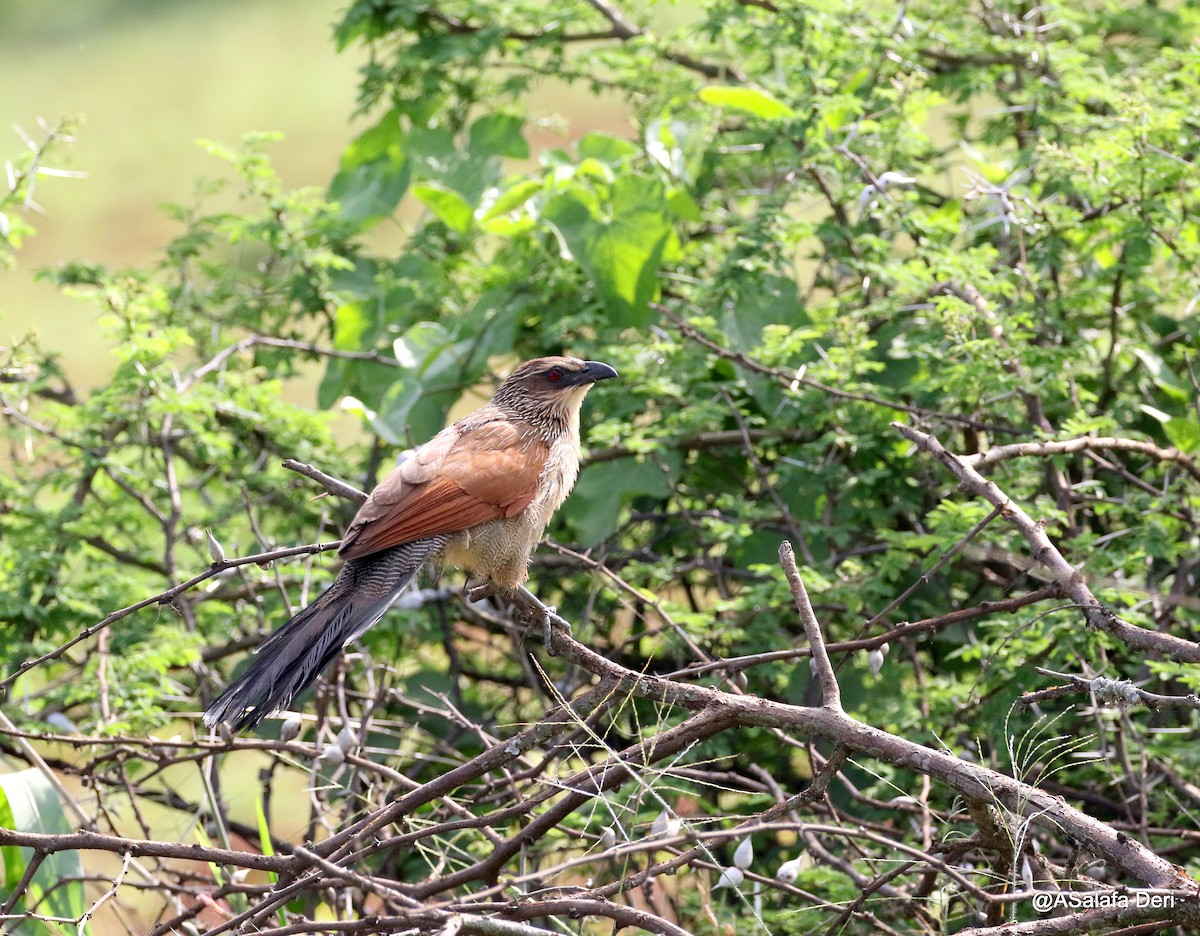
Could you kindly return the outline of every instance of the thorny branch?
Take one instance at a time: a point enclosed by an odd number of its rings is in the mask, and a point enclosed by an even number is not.
[[[566,620],[538,602],[551,627],[549,650],[591,676],[595,683],[521,731],[419,784],[379,760],[395,750],[347,751],[328,780],[335,789],[352,777],[363,798],[358,817],[313,845],[259,842],[259,849],[162,842],[85,830],[56,835],[0,830],[0,844],[30,848],[33,856],[18,887],[26,888],[46,857],[64,852],[103,852],[155,861],[176,877],[174,915],[159,920],[158,933],[201,919],[216,902],[236,899],[246,908],[205,922],[211,936],[245,926],[276,933],[316,931],[290,914],[274,922],[288,902],[332,888],[356,896],[357,915],[322,930],[370,933],[402,928],[526,934],[549,932],[525,922],[563,915],[608,917],[614,924],[674,936],[683,932],[664,910],[626,902],[666,875],[721,866],[714,848],[756,832],[793,830],[822,854],[821,837],[856,836],[863,845],[909,855],[908,863],[868,885],[906,901],[916,896],[895,882],[905,874],[945,875],[986,906],[1005,896],[962,875],[949,859],[906,844],[888,825],[846,821],[824,792],[846,764],[862,759],[891,765],[946,785],[965,799],[1067,838],[1141,885],[1178,898],[1168,911],[1072,915],[1076,931],[1094,921],[1192,924],[1200,920],[1197,883],[1142,842],[1089,816],[1031,784],[859,722],[841,709],[839,685],[829,656],[1061,596],[1070,597],[1088,620],[1106,614],[1041,528],[971,467],[969,459],[952,455],[927,434],[901,425],[901,433],[937,457],[1029,539],[1034,555],[1054,577],[1051,584],[1030,594],[901,626],[859,641],[826,644],[789,543],[779,550],[783,570],[803,623],[809,647],[697,665],[665,676],[626,667],[576,641]],[[678,819],[683,835],[637,833],[617,811],[611,815],[612,842],[575,832],[576,848],[514,879],[528,896],[511,901],[503,882],[515,857],[569,827],[568,818],[601,808],[627,784],[655,801],[657,782],[683,770],[704,739],[761,726],[797,740],[834,744],[836,753],[809,789],[781,797],[773,805],[722,830]],[[99,795],[112,784],[107,767],[134,758],[157,765],[131,792],[147,797],[149,780],[166,768],[257,749],[275,755],[281,764],[322,764],[332,739],[319,716],[315,741],[94,738],[40,735],[11,728],[0,737],[62,741],[98,753],[85,767]],[[824,704],[811,706],[789,704],[695,683],[696,676],[812,654]],[[1,686],[140,608],[168,600],[223,570],[331,549],[335,544],[313,544],[217,562],[207,571],[94,624],[61,648],[21,666]],[[455,854],[457,837],[481,830],[492,836],[492,852],[418,880],[392,877],[375,869],[413,851]],[[662,711],[660,730],[619,751],[590,727],[628,707],[637,698]],[[180,860],[277,875],[276,883],[216,883],[179,871]],[[288,466],[337,495],[359,502],[363,493],[313,467],[289,460]],[[573,883],[572,868],[622,869],[587,888]],[[891,929],[862,903],[846,911],[882,933]],[[119,899],[122,879],[118,875],[92,906]],[[513,791],[493,801],[483,793],[492,777]],[[755,875],[755,885],[793,891],[789,883]],[[354,737],[365,737],[365,724],[346,724]],[[828,818],[824,824],[800,818],[807,811]],[[389,733],[397,728],[378,721],[373,730]],[[545,773],[554,762],[574,770]],[[53,769],[72,771],[70,763],[54,763]]]
[[[1109,633],[1133,649],[1156,651],[1183,662],[1200,663],[1200,645],[1193,641],[1129,624],[1095,598],[1084,577],[1063,555],[1047,535],[1044,523],[1033,520],[1021,507],[1009,499],[997,485],[980,475],[968,461],[946,450],[934,436],[903,424],[893,423],[894,428],[913,443],[936,458],[958,478],[967,492],[983,498],[1001,511],[1003,517],[1029,541],[1031,557],[1046,568],[1064,597],[1071,599],[1082,611],[1088,627]]]

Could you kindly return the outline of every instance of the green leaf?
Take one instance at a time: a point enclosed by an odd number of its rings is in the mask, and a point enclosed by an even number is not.
[[[667,197],[667,202],[672,212],[681,219],[698,223],[703,220],[703,214],[700,207],[692,197],[685,189],[678,187],[671,190]]]
[[[412,167],[404,151],[405,140],[398,113],[392,109],[375,125],[362,133],[349,144],[343,153],[339,168],[331,182],[327,198],[340,204],[340,217],[358,223],[363,223],[389,216],[395,209],[408,187]]]
[[[858,98],[852,95],[831,96],[820,103],[821,118],[825,126],[830,132],[834,132],[851,123],[863,112],[863,102]]]
[[[193,830],[199,844],[202,848],[209,849],[213,848],[213,843],[207,834],[201,826],[197,825]],[[218,886],[223,886],[224,882],[224,877],[220,866],[214,862],[208,860],[207,864]]]
[[[1186,453],[1194,453],[1200,450],[1200,422],[1193,416],[1171,418],[1164,423],[1164,431],[1173,446]]]
[[[471,227],[473,215],[471,207],[459,193],[435,183],[422,183],[413,186],[413,195],[434,212],[437,217],[453,230],[464,233]]]
[[[618,167],[639,155],[639,148],[633,143],[606,133],[594,131],[586,134],[575,145],[581,159],[594,159],[613,167]]]
[[[516,210],[526,203],[531,196],[545,188],[540,180],[532,179],[520,181],[499,193],[486,209],[481,216],[481,220],[489,220],[509,213]]]
[[[584,471],[563,510],[583,546],[592,546],[602,541],[615,531],[620,520],[620,508],[637,496],[665,497],[670,491],[663,470],[654,462],[628,458],[623,458],[600,466],[604,470]]]
[[[396,438],[422,441],[436,434],[444,425],[447,412],[460,395],[463,387],[475,380],[486,362],[480,355],[472,356],[474,339],[460,337],[438,322],[420,322],[408,329],[394,344],[395,355],[405,368],[402,376],[394,381],[380,401],[378,418]]]
[[[40,769],[33,768],[0,776],[0,826],[19,831],[46,834],[63,834],[72,831],[53,785]],[[71,919],[80,919],[87,909],[82,882],[83,869],[78,851],[64,851],[48,855],[34,875],[17,907],[32,907],[36,904],[40,913]],[[7,899],[22,875],[32,855],[32,849],[7,846],[0,848],[0,861],[4,870],[5,886],[0,889],[0,903]],[[13,935],[52,932],[34,921],[26,921],[5,931]]]
[[[1138,359],[1149,374],[1155,386],[1169,396],[1181,401],[1189,401],[1191,394],[1191,387],[1168,367],[1162,357],[1153,350],[1143,347],[1133,347],[1132,352]]]
[[[528,160],[530,154],[528,143],[523,134],[524,121],[520,117],[502,114],[490,114],[480,118],[471,125],[469,132],[468,151],[475,156],[494,156]]]
[[[553,197],[543,209],[542,218],[554,228],[563,246],[582,266],[618,325],[643,325],[651,319],[649,304],[657,292],[657,274],[665,252],[674,235],[663,185],[659,180],[638,175],[618,177],[611,189],[611,198],[606,202],[581,186],[573,185]]]
[[[374,317],[369,314],[368,307],[359,302],[348,302],[341,305],[337,310],[334,321],[334,348],[340,350],[359,351],[370,345],[370,335],[377,327]]]
[[[484,192],[498,183],[501,177],[503,165],[501,157],[478,153],[468,148],[460,147],[454,135],[442,127],[428,127],[412,130],[407,141],[407,150],[414,163],[413,178],[425,182],[433,182],[457,193],[472,207],[478,204]]]
[[[746,112],[767,120],[774,120],[796,117],[796,111],[788,105],[762,90],[748,87],[708,86],[700,89],[699,96],[702,101],[712,105]]]
[[[407,190],[410,178],[410,166],[408,160],[401,157],[397,159],[385,159],[348,169],[340,169],[331,182],[327,198],[339,205],[339,216],[352,222],[363,223],[378,220],[391,215]]]
[[[802,324],[808,324],[808,318],[803,309],[795,282],[789,278],[768,274],[742,277],[735,301],[727,307],[721,321],[732,348],[738,350],[753,351],[763,343],[763,329],[770,325],[783,324],[794,330]]]
[[[0,860],[3,864],[5,885],[11,888],[20,880],[27,864],[27,856],[22,855],[22,850],[15,846],[2,846],[0,850]],[[18,829],[9,799],[5,792],[4,778],[0,777],[0,828]],[[0,893],[5,900],[11,893],[11,889],[8,889]]]
[[[274,852],[269,825],[264,808],[263,798],[260,794],[255,799],[256,816],[260,845],[263,854],[267,857],[273,856]],[[278,876],[275,872],[269,872],[268,877],[271,883],[276,883]]]

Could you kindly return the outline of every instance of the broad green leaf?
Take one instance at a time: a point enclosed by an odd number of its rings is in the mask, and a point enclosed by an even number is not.
[[[837,131],[851,123],[862,114],[864,104],[861,99],[852,95],[832,96],[822,101],[820,105],[821,118],[827,129],[832,132]]]
[[[383,159],[394,159],[401,153],[404,136],[398,111],[392,110],[386,114],[372,127],[364,131],[348,144],[343,152],[340,163],[340,169],[351,169],[376,162]]]
[[[328,193],[328,199],[338,203],[340,217],[355,222],[364,223],[390,216],[407,190],[410,178],[410,166],[407,159],[400,157],[396,159],[384,159],[347,169],[339,170],[332,180]]]
[[[468,148],[473,156],[495,156],[519,159],[528,159],[530,154],[528,143],[523,134],[524,121],[520,117],[502,114],[489,114],[478,119],[470,126]]]
[[[581,159],[575,168],[575,177],[592,179],[605,184],[611,183],[615,177],[612,167],[602,161],[590,157]]]
[[[652,461],[624,458],[601,466],[603,470],[583,471],[563,510],[582,545],[591,546],[602,541],[616,529],[619,522],[621,508],[639,495],[663,497],[670,491],[663,470]]]
[[[387,444],[393,446],[405,445],[405,441],[386,422],[380,419],[376,411],[368,407],[359,399],[351,395],[347,395],[340,401],[340,407],[343,412],[356,416]]]
[[[525,179],[498,193],[493,201],[486,207],[481,216],[481,220],[489,220],[516,210],[526,203],[534,194],[542,190],[544,186],[540,180],[532,179]]]
[[[368,334],[375,330],[376,324],[365,305],[359,302],[348,302],[341,305],[336,311],[334,321],[334,347],[339,350],[359,351],[365,348],[369,345]]]
[[[378,123],[355,138],[344,150],[338,171],[331,182],[327,198],[339,204],[341,217],[351,221],[363,223],[389,216],[395,209],[408,187],[411,171],[410,162],[404,151],[404,135],[397,111],[388,112]]]
[[[748,87],[708,86],[700,89],[699,96],[702,101],[712,105],[746,112],[767,120],[785,119],[796,116],[796,111],[788,105],[762,90]]]
[[[1164,424],[1163,428],[1171,444],[1183,452],[1190,454],[1200,451],[1200,422],[1193,416],[1177,417],[1167,420]]]
[[[1140,347],[1134,347],[1132,351],[1150,375],[1155,385],[1169,396],[1181,401],[1188,401],[1191,395],[1191,387],[1171,370],[1161,356],[1150,348]]]
[[[768,274],[743,277],[736,299],[726,310],[720,321],[733,349],[751,352],[763,343],[763,329],[770,325],[785,325],[793,330],[809,321],[803,309],[795,282],[785,277]]]
[[[698,223],[703,220],[703,215],[700,207],[688,192],[682,188],[673,188],[667,196],[667,202],[672,212],[681,219]]]
[[[63,834],[72,830],[53,785],[39,769],[33,768],[0,776],[0,826],[20,831],[47,834]],[[81,918],[88,907],[81,882],[83,867],[78,852],[67,851],[48,855],[35,873],[19,906],[31,907],[36,904],[40,913],[71,919]],[[5,876],[4,887],[0,889],[0,904],[6,899],[22,876],[33,850],[6,846],[0,849],[0,857]],[[34,921],[27,921],[10,927],[6,932],[22,935],[52,931]],[[83,932],[90,931],[90,925],[85,925]],[[76,879],[68,883],[61,883],[70,878]]]
[[[414,163],[413,176],[415,180],[436,183],[459,194],[467,204],[473,207],[478,204],[484,193],[501,181],[504,160],[497,156],[481,154],[460,146],[454,135],[442,127],[413,129],[405,146]]]
[[[570,186],[551,199],[543,209],[542,218],[554,228],[564,246],[590,277],[617,325],[640,325],[650,320],[649,303],[657,292],[657,275],[664,253],[674,235],[662,182],[644,176],[626,175],[618,178],[612,186],[610,199],[597,205],[596,195],[580,186]]]
[[[505,215],[480,222],[480,226],[488,233],[502,238],[513,239],[525,234],[537,227],[536,223],[532,218],[526,217],[511,218]]]
[[[461,233],[466,232],[471,226],[473,215],[472,209],[459,193],[440,185],[432,183],[421,183],[413,186],[413,195],[430,209],[441,220],[450,228]]]
[[[413,326],[396,340],[394,348],[398,359],[413,363],[413,367],[405,369],[392,383],[379,403],[379,418],[396,438],[422,441],[434,435],[444,426],[446,413],[459,396],[463,386],[468,385],[482,369],[485,360],[470,357],[473,342],[470,338],[462,339],[437,322],[421,322]]]
[[[575,146],[581,159],[595,159],[615,168],[638,156],[640,151],[634,143],[603,132],[592,131],[583,136]]]

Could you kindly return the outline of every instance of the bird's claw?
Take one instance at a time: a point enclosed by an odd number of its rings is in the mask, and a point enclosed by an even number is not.
[[[556,623],[563,628],[569,637],[572,632],[570,624],[557,615],[556,607],[544,605],[533,595],[522,589],[508,596],[512,603],[512,613],[515,620],[520,621],[532,628],[540,623],[545,648],[549,652],[553,652],[553,631]],[[469,602],[477,602],[498,594],[489,581],[465,588],[465,596]]]
[[[572,636],[572,629],[570,623],[558,615],[555,607],[549,605],[541,615],[542,619],[544,645],[547,652],[553,653],[552,641],[554,627],[556,623],[565,631],[566,636]]]

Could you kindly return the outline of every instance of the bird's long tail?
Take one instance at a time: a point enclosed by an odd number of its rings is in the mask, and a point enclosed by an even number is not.
[[[347,560],[336,580],[319,598],[288,621],[257,648],[253,664],[205,711],[204,720],[210,727],[223,722],[236,731],[251,729],[266,717],[288,707],[294,699],[318,677],[347,644],[376,623],[426,562],[445,545],[446,537],[438,536],[399,545],[372,555]]]

